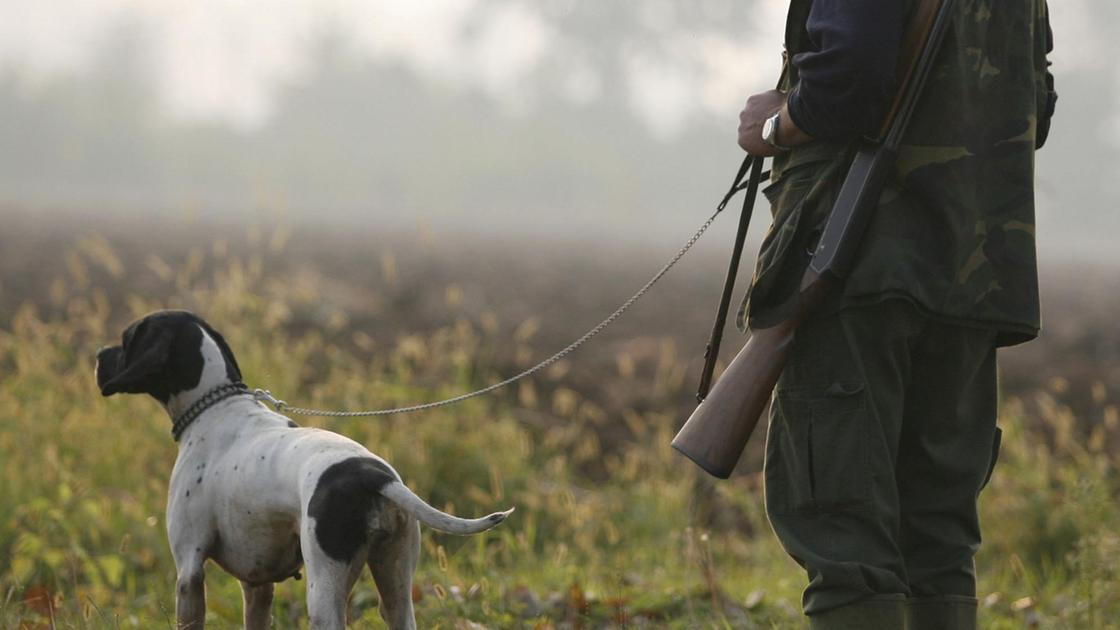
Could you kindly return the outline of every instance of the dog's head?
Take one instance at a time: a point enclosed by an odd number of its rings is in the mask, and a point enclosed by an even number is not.
[[[121,345],[102,348],[97,354],[96,375],[97,384],[103,396],[121,393],[149,393],[166,406],[173,396],[201,388],[209,389],[225,382],[241,381],[241,373],[234,357],[223,337],[198,316],[186,311],[157,311],[133,323],[123,332]]]

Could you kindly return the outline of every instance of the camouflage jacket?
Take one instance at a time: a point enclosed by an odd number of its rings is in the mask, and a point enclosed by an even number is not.
[[[1033,178],[1034,152],[1045,139],[1055,98],[1046,56],[1052,45],[1045,0],[956,0],[955,15],[901,147],[894,174],[887,183],[851,273],[832,307],[873,303],[893,296],[907,299],[932,317],[960,324],[995,329],[1000,346],[1018,343],[1036,337],[1040,324],[1036,264]],[[851,149],[844,145],[816,140],[775,158],[772,183],[764,191],[772,206],[773,220],[760,253],[752,286],[739,311],[738,326],[767,327],[784,317],[851,159]],[[789,59],[811,46],[804,27],[811,0],[792,0],[785,40]],[[783,85],[786,90],[797,84],[797,64],[787,64]]]

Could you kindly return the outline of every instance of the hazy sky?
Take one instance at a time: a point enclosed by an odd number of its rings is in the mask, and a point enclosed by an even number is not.
[[[738,112],[747,95],[770,86],[776,73],[787,0],[544,0],[4,0],[0,0],[0,68],[11,71],[30,88],[81,72],[125,23],[143,38],[144,63],[167,115],[182,121],[215,121],[250,132],[267,124],[281,89],[299,82],[312,69],[310,49],[327,32],[352,56],[397,64],[436,85],[486,93],[496,108],[514,116],[539,110],[543,96],[527,78],[554,74],[562,97],[574,105],[620,97],[655,138],[670,140],[686,134],[697,121],[726,130],[732,142]],[[1120,215],[1111,206],[1119,197],[1109,186],[1120,146],[1120,43],[1114,33],[1120,14],[1116,0],[1055,0],[1050,3],[1058,47],[1051,57],[1059,80],[1059,114],[1049,147],[1039,155],[1039,244],[1070,254],[1120,259],[1112,234],[1120,230]],[[606,68],[611,64],[622,69],[610,86]]]
[[[518,90],[518,81],[551,55],[576,56],[566,79],[572,101],[595,99],[602,81],[593,62],[578,60],[579,51],[538,7],[546,7],[549,15],[561,14],[577,0],[551,0],[547,3],[489,2],[470,0],[53,0],[0,0],[0,62],[14,63],[34,79],[81,68],[89,53],[124,16],[140,26],[152,45],[154,75],[160,78],[160,95],[171,112],[182,117],[218,117],[246,127],[260,124],[269,114],[272,92],[285,81],[297,80],[304,69],[308,42],[327,27],[336,30],[354,50],[374,58],[394,59],[435,80],[481,87],[510,108],[532,107],[531,97]],[[750,90],[764,86],[772,72],[746,72],[750,68],[770,68],[779,46],[787,0],[757,0],[756,24],[774,26],[743,38],[744,29],[697,30],[675,24],[672,3],[660,0],[641,0],[639,18],[656,38],[656,45],[624,51],[632,105],[657,135],[678,133],[693,115],[733,116]],[[1092,66],[1110,88],[1120,82],[1120,69],[1101,53],[1108,48],[1109,29],[1092,28],[1095,16],[1090,0],[1061,0],[1051,3],[1054,26],[1061,36],[1054,60],[1060,72]],[[710,0],[699,4],[714,18],[729,11],[734,0]],[[1120,138],[1119,118],[1109,121],[1104,129]]]
[[[518,89],[518,81],[552,55],[568,56],[567,97],[576,102],[596,99],[603,81],[593,61],[579,59],[580,52],[533,3],[465,0],[299,0],[243,0],[236,2],[185,0],[1,0],[0,5],[0,61],[13,62],[33,79],[82,68],[91,51],[124,16],[139,25],[152,45],[154,74],[159,77],[161,96],[172,113],[186,117],[219,117],[241,125],[259,125],[269,114],[271,93],[284,81],[297,80],[304,69],[308,42],[327,27],[336,30],[355,51],[374,58],[393,59],[436,81],[480,87],[514,110],[532,106],[531,96]],[[676,134],[694,114],[733,115],[751,89],[769,81],[776,62],[785,5],[781,0],[759,0],[758,23],[776,25],[765,37],[733,39],[729,25],[719,30],[680,29],[674,22],[671,3],[643,0],[638,16],[656,38],[656,45],[623,51],[632,105],[656,134]],[[730,10],[733,0],[710,0],[701,4],[714,20]],[[546,5],[550,14],[563,13],[568,2],[553,0]]]

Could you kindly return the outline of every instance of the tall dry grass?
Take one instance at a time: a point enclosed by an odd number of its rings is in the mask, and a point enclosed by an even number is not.
[[[379,408],[455,394],[499,378],[496,348],[511,349],[518,366],[538,358],[532,318],[504,332],[491,318],[455,316],[462,288],[443,291],[449,321],[435,332],[380,340],[352,322],[345,306],[324,293],[325,280],[314,273],[272,275],[267,256],[284,248],[284,234],[257,234],[254,252],[241,259],[220,246],[194,252],[180,265],[149,256],[141,268],[129,269],[106,239],[86,236],[65,255],[50,288],[50,312],[26,304],[10,315],[0,337],[0,627],[139,628],[172,627],[174,571],[165,541],[163,507],[175,451],[167,419],[152,400],[141,397],[100,398],[93,381],[93,353],[132,318],[162,307],[188,308],[202,314],[230,340],[250,386],[267,387],[293,403],[332,408]],[[416,591],[418,622],[423,628],[613,627],[712,628],[799,627],[800,570],[781,553],[765,522],[757,473],[714,485],[667,448],[677,417],[671,404],[616,409],[566,384],[579,355],[510,392],[419,415],[373,420],[299,419],[349,435],[390,460],[413,490],[449,512],[472,516],[516,504],[515,518],[486,535],[463,539],[426,532]],[[1091,417],[1078,422],[1053,391],[1038,391],[1030,401],[1007,400],[1004,407],[1005,446],[993,482],[982,497],[986,542],[978,561],[985,628],[1111,628],[1120,617],[1120,481],[1117,476],[1118,410],[1102,392]],[[657,389],[655,400],[669,400],[685,386],[680,361],[670,343],[661,345],[641,371],[632,356],[619,354],[600,386]],[[240,621],[241,598],[235,580],[214,568],[207,577],[209,618],[215,627],[235,627]],[[302,581],[277,586],[276,627],[305,626]],[[355,627],[381,627],[372,580],[363,579],[350,600]],[[375,272],[390,284],[396,271],[391,257],[383,257]],[[143,276],[145,294],[133,293],[128,284]],[[107,295],[127,294],[117,306]]]

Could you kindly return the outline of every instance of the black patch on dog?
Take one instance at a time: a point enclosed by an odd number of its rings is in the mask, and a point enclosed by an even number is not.
[[[95,371],[97,384],[99,388],[103,388],[107,382],[111,380],[118,372],[123,351],[122,346],[103,347],[98,351]]]
[[[299,426],[297,423],[291,420],[288,420],[287,423],[288,428],[298,428]]]
[[[241,381],[241,373],[232,352],[222,336],[200,318],[188,311],[159,311],[134,322],[122,333],[122,345],[102,349],[98,352],[96,373],[97,383],[103,395],[108,396],[118,393],[148,393],[165,404],[171,395],[197,387],[201,378],[204,361],[200,350],[203,330],[214,340],[223,356],[227,377],[231,381]]]
[[[320,477],[308,507],[308,514],[315,519],[315,536],[319,545],[330,558],[345,562],[350,560],[369,540],[369,516],[372,510],[382,510],[385,499],[379,492],[385,485],[399,480],[389,467],[380,461],[369,458],[355,457],[341,461],[327,468]]]

